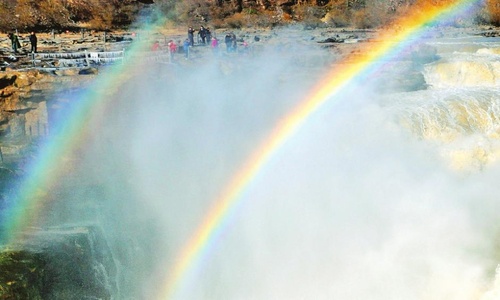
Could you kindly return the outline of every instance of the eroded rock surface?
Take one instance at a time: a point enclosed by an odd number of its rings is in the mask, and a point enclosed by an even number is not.
[[[98,227],[88,226],[79,226],[75,227],[58,227],[48,228],[37,233],[26,234],[21,241],[4,249],[0,248],[0,299],[101,299],[111,299],[116,292],[116,276],[117,272],[112,255],[102,232]]]

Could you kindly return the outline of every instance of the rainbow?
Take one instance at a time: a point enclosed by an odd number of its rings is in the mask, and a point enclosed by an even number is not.
[[[167,275],[159,295],[160,299],[172,299],[182,289],[184,281],[192,271],[208,253],[220,232],[224,229],[226,223],[241,201],[243,194],[262,169],[276,152],[290,137],[294,135],[312,114],[329,101],[340,98],[340,93],[359,81],[367,78],[382,67],[384,63],[421,41],[426,30],[430,26],[443,24],[453,18],[465,16],[481,4],[483,0],[457,0],[439,1],[443,4],[427,5],[425,0],[416,4],[414,9],[393,23],[390,30],[381,33],[377,43],[371,43],[369,50],[363,57],[347,57],[348,62],[332,69],[312,91],[308,97],[280,121],[264,142],[253,154],[239,171],[214,203],[208,213],[195,232],[180,251]]]
[[[21,233],[31,230],[35,230],[42,211],[51,200],[51,191],[66,174],[71,171],[72,156],[92,135],[91,129],[87,125],[91,119],[99,121],[102,113],[106,108],[111,106],[116,99],[112,96],[134,76],[134,67],[129,64],[118,64],[113,65],[105,76],[101,76],[102,80],[96,80],[92,86],[72,100],[73,104],[63,121],[51,131],[51,136],[41,148],[37,158],[26,169],[26,176],[16,190],[9,195],[3,208],[0,207],[0,245],[8,245],[21,237]],[[144,51],[145,43],[135,42],[127,51],[128,56],[140,51]],[[159,25],[155,24],[148,24],[143,28],[144,32],[151,31]]]

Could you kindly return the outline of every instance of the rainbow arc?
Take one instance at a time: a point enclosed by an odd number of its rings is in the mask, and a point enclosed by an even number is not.
[[[346,58],[346,63],[341,63],[334,67],[300,104],[281,120],[270,134],[236,174],[221,194],[219,198],[214,201],[211,208],[195,232],[180,251],[174,265],[168,272],[165,283],[159,295],[159,299],[168,299],[175,298],[176,293],[183,288],[183,284],[188,275],[203,259],[207,255],[219,232],[223,230],[227,220],[243,198],[242,196],[255,178],[272,157],[299,129],[314,113],[326,104],[332,101],[340,101],[342,92],[364,78],[368,77],[378,70],[385,62],[389,61],[406,50],[422,41],[426,32],[429,27],[445,23],[454,17],[466,15],[475,9],[482,0],[462,0],[460,1],[448,1],[440,5],[431,5],[424,1],[415,5],[414,9],[393,23],[391,29],[380,33],[375,44],[365,51],[366,55],[360,56],[353,55]]]
[[[391,29],[381,32],[376,43],[371,43],[369,51],[364,51],[367,55],[347,57],[345,61],[330,70],[302,102],[280,120],[267,138],[233,177],[226,187],[214,201],[211,208],[183,248],[179,249],[173,266],[168,266],[165,279],[159,290],[158,299],[172,299],[183,286],[183,283],[193,269],[203,261],[203,257],[208,255],[208,250],[220,231],[224,230],[227,219],[243,199],[243,195],[257,175],[276,153],[301,127],[317,111],[333,101],[342,101],[342,92],[377,71],[384,63],[396,57],[412,46],[421,42],[428,27],[444,23],[457,16],[465,16],[481,4],[483,0],[456,0],[446,1],[439,5],[429,5],[424,1],[392,24]],[[70,112],[69,121],[60,131],[57,138],[50,140],[28,171],[28,175],[3,209],[0,216],[0,243],[5,244],[15,241],[19,233],[36,223],[37,215],[43,210],[48,192],[64,174],[64,157],[82,145],[91,134],[85,125],[95,112],[102,110],[113,104],[111,94],[131,79],[133,66],[125,64],[116,66],[98,82],[93,90],[81,95],[81,102]],[[137,44],[129,53],[143,49],[144,45]],[[105,93],[92,91],[106,91]]]

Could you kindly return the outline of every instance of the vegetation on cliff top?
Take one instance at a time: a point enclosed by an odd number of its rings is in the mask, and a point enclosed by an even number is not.
[[[235,27],[258,26],[263,27],[300,22],[309,26],[333,26],[337,27],[350,26],[361,28],[368,28],[382,26],[390,21],[399,14],[422,2],[427,2],[437,5],[456,0],[157,0],[151,5],[144,4],[136,0],[0,0],[0,30],[5,31],[18,30],[24,32],[33,30],[70,29],[84,28],[101,30],[123,28],[131,24],[147,11],[161,11],[170,20],[178,24],[190,25],[209,21],[213,27]],[[484,5],[474,17],[469,19],[465,25],[462,20],[457,20],[456,25],[461,26],[471,25],[470,22],[481,24],[500,25],[500,2],[496,0],[485,0]]]

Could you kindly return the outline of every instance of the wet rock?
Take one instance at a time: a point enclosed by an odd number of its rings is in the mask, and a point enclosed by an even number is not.
[[[437,49],[434,47],[429,45],[423,44],[422,44],[412,50],[411,55],[411,59],[414,63],[419,64],[426,64],[438,60]]]
[[[482,32],[479,34],[485,37],[500,37],[500,30],[495,30],[497,29],[490,28],[490,30],[483,32]]]
[[[335,37],[331,37],[321,41],[318,41],[318,43],[343,43],[345,39],[341,38],[337,36]]]
[[[35,253],[21,250],[4,250],[0,255],[0,299],[43,299],[43,271],[44,259]]]
[[[17,115],[9,121],[8,133],[11,138],[17,138],[25,136],[26,132],[25,131],[25,122],[24,118],[18,115]]]
[[[38,232],[25,234],[21,241],[0,250],[0,299],[111,299],[117,292],[116,277],[117,273],[115,264],[106,240],[100,229],[95,226],[77,226],[73,227],[57,227],[47,228]]]
[[[17,78],[17,74],[6,74],[2,76],[0,76],[0,89],[4,89],[5,87],[13,85]]]
[[[409,92],[426,89],[427,85],[419,66],[416,66],[412,61],[395,61],[397,62],[387,63],[383,69],[377,72],[374,86],[377,93]]]
[[[34,78],[32,78],[32,74],[28,74],[23,72],[21,73],[19,73],[15,81],[15,86],[19,88],[23,88],[30,85],[34,82]]]
[[[29,140],[34,137],[39,137],[49,135],[48,116],[48,103],[55,100],[51,96],[56,90],[62,90],[80,88],[93,80],[93,75],[97,74],[97,70],[90,68],[82,72],[79,68],[65,70],[58,70],[56,75],[53,70],[40,70],[18,71],[13,70],[0,74],[0,135],[2,139],[0,146],[9,148],[8,142],[13,139],[18,140],[23,138]],[[22,143],[26,145],[29,143]]]
[[[98,73],[98,69],[96,68],[82,68],[84,69],[80,69],[78,73],[80,75],[97,75]]]
[[[70,68],[68,69],[59,69],[53,70],[53,74],[59,76],[73,76],[78,75],[80,70],[77,68]]]

